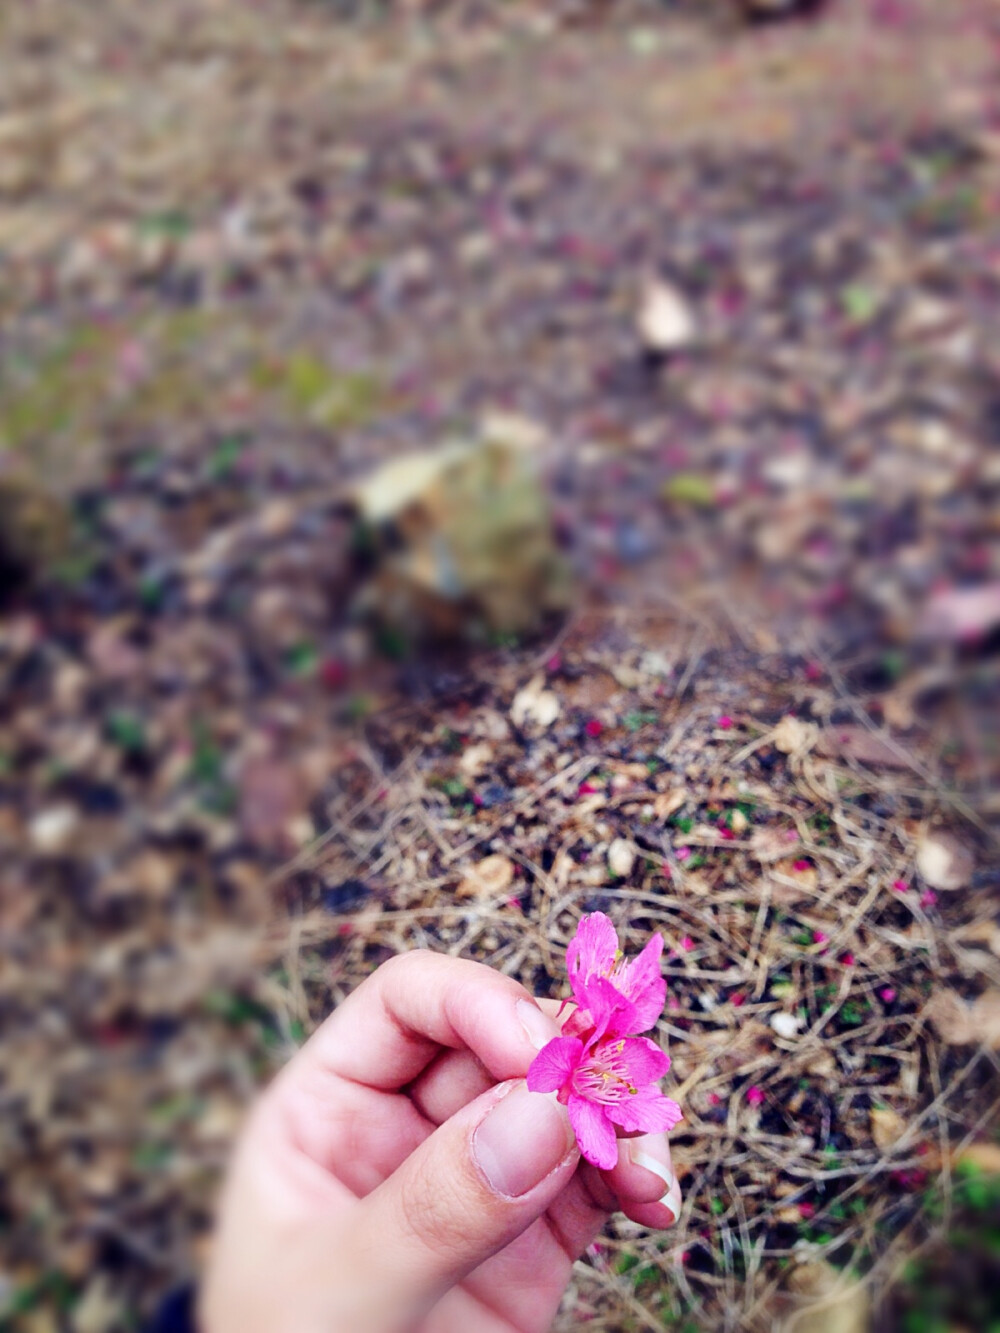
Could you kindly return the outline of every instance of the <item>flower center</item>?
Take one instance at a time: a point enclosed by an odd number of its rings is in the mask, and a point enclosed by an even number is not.
[[[632,1083],[627,1063],[621,1058],[625,1047],[625,1041],[617,1041],[595,1051],[587,1062],[578,1068],[573,1077],[574,1090],[581,1096],[591,1101],[606,1104],[618,1102],[628,1095],[635,1095],[639,1089]]]

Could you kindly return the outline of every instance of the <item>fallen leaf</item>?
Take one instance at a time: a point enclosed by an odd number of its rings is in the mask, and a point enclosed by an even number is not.
[[[913,707],[913,700],[910,694],[900,689],[883,695],[882,702],[882,708],[886,723],[891,727],[899,731],[909,731],[914,725],[916,720]]]
[[[468,747],[463,753],[459,761],[459,767],[462,773],[471,777],[479,776],[493,761],[495,754],[494,747],[488,742],[484,741]]]
[[[913,767],[904,751],[889,739],[861,725],[848,724],[823,728],[817,739],[816,752],[825,757],[844,757],[872,767],[906,770]]]
[[[787,859],[790,846],[798,840],[797,832],[790,843],[786,830],[771,826],[754,828],[750,841],[750,852],[754,859],[762,864]]]
[[[101,1333],[117,1324],[123,1313],[121,1296],[114,1293],[111,1277],[105,1273],[99,1273],[88,1285],[82,1297],[73,1310],[72,1325],[73,1333]]]
[[[985,992],[970,1004],[952,990],[941,990],[930,999],[925,1011],[941,1039],[948,1045],[982,1045],[995,1050],[1000,1049],[1000,990],[993,988]]]
[[[799,1298],[798,1307],[788,1322],[788,1329],[804,1333],[868,1333],[870,1326],[870,1300],[867,1287],[824,1261],[814,1261],[799,1265],[790,1271],[787,1281],[787,1289]]]
[[[813,723],[805,722],[791,715],[786,715],[776,726],[773,733],[773,742],[776,749],[787,755],[801,756],[814,747],[818,736],[818,727]]]
[[[969,924],[969,926],[956,931],[955,937],[959,942],[983,946],[1000,959],[1000,925],[990,919]]]
[[[459,885],[456,891],[457,898],[470,898],[487,899],[506,893],[514,880],[514,865],[504,854],[493,854],[476,863]]]
[[[678,811],[685,803],[687,799],[687,791],[683,788],[675,788],[669,791],[658,794],[652,802],[655,815],[660,820],[665,820]]]
[[[1000,582],[995,582],[984,586],[971,588],[954,588],[935,593],[926,604],[918,624],[918,633],[924,638],[958,644],[973,642],[988,634],[1000,624]]]
[[[806,863],[800,860],[789,858],[776,863],[771,869],[776,881],[775,889],[777,898],[781,889],[794,891],[796,899],[814,893],[818,885],[819,879],[817,868],[810,862]]]
[[[302,812],[305,798],[298,772],[288,762],[259,754],[246,761],[240,776],[239,815],[241,828],[249,841],[259,849],[277,851],[287,848],[291,825]]]
[[[890,1107],[875,1107],[870,1110],[870,1125],[872,1138],[878,1148],[884,1152],[889,1150],[899,1139],[906,1129],[906,1123],[898,1113]]]
[[[938,829],[925,832],[918,842],[916,853],[916,864],[921,877],[928,886],[936,890],[951,891],[963,888],[968,882],[975,868],[975,860],[966,842],[948,830]]]
[[[518,728],[531,724],[543,730],[548,728],[559,717],[561,710],[559,699],[553,691],[545,688],[545,676],[540,672],[514,696],[510,711],[511,719]]]
[[[968,1145],[957,1152],[952,1159],[953,1167],[970,1167],[986,1175],[1000,1175],[1000,1144],[985,1141]]]

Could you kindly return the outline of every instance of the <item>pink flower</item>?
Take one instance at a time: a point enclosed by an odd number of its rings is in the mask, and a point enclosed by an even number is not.
[[[746,995],[740,992],[736,992],[730,998],[731,1004],[735,1007],[742,1007],[746,1001]]]
[[[654,1086],[669,1068],[670,1060],[651,1040],[641,1037],[606,1039],[585,1043],[576,1037],[566,1036],[552,1039],[534,1059],[527,1073],[527,1088],[537,1092],[557,1092],[559,1101],[566,1106],[581,1152],[588,1162],[605,1170],[615,1166],[619,1157],[615,1125],[628,1132],[659,1132],[671,1130],[683,1116],[679,1107]]]
[[[812,935],[813,943],[816,944],[824,944],[828,942],[828,937],[826,933],[818,929],[813,931]]]
[[[895,892],[902,894],[908,892],[908,885],[904,880],[898,879],[893,882],[892,887]]]
[[[810,1220],[815,1216],[816,1209],[814,1204],[805,1201],[798,1204],[798,1212],[802,1220]]]
[[[931,889],[927,889],[922,894],[920,900],[920,906],[925,909],[930,908],[936,905],[938,900],[936,892]]]
[[[600,912],[584,915],[567,950],[567,969],[577,1009],[564,1026],[563,1035],[549,1042],[530,1065],[526,1081],[531,1091],[555,1092],[566,1106],[582,1153],[589,1162],[607,1169],[617,1162],[616,1125],[627,1132],[659,1132],[671,1129],[681,1118],[681,1109],[654,1086],[671,1065],[669,1059],[652,1041],[634,1034],[653,1025],[662,1011],[667,987],[658,967],[663,947],[662,935],[655,934],[635,959],[624,959],[613,923]]]
[[[588,781],[584,781],[579,786],[578,791],[578,795],[582,797],[588,795],[595,794],[601,789]]]
[[[685,952],[690,952],[695,948],[695,944],[691,936],[685,935],[679,942],[680,949]]]
[[[747,1089],[746,1095],[746,1099],[749,1104],[754,1107],[760,1106],[764,1100],[764,1093],[758,1085],[754,1085]]]
[[[675,849],[675,855],[677,860],[681,862],[685,861],[691,857],[691,847],[683,846]]]
[[[855,956],[850,952],[846,952],[841,955],[840,960],[841,964],[848,967],[854,966],[856,962]]]
[[[600,720],[596,718],[589,718],[585,725],[585,731],[587,736],[596,739],[603,733],[603,726]]]
[[[322,681],[325,687],[332,691],[340,690],[346,685],[349,673],[345,664],[337,658],[329,657],[322,664],[320,672]]]
[[[660,972],[659,960],[663,949],[663,937],[658,933],[652,937],[638,956],[630,961],[624,959],[613,924],[605,914],[598,912],[581,917],[576,934],[567,949],[567,969],[574,998],[579,1007],[563,1030],[573,1036],[618,1037],[645,1031],[654,1025],[662,1012],[666,994],[666,983]]]
[[[807,859],[797,859],[793,864],[793,869],[797,872],[803,872],[811,868],[811,862]]]
[[[718,727],[723,730],[729,730],[733,725],[733,718],[726,714],[722,714],[717,720]]]
[[[880,998],[887,1004],[894,1002],[897,997],[897,991],[891,987],[886,987],[879,991]]]
[[[927,1180],[927,1172],[919,1168],[913,1169],[901,1169],[894,1171],[890,1174],[890,1179],[901,1188],[905,1190],[915,1190],[923,1188]]]

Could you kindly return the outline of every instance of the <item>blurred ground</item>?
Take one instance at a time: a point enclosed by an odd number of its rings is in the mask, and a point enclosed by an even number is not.
[[[50,0],[0,18],[0,942],[0,1325],[19,1329],[128,1330],[197,1262],[224,1156],[250,1096],[339,997],[390,952],[420,944],[487,959],[544,993],[558,986],[561,950],[581,909],[608,909],[635,941],[665,931],[672,1002],[662,1029],[688,1115],[676,1149],[689,1201],[679,1228],[665,1239],[623,1225],[580,1267],[564,1326],[839,1329],[988,1329],[997,1325],[998,633],[1000,626],[1000,132],[996,5],[843,1],[816,20],[744,30],[719,7],[344,9],[315,3],[127,5]],[[477,646],[427,650],[406,627],[361,628],[351,610],[375,559],[344,498],[378,463],[478,432],[510,438],[536,465],[579,599],[529,637],[487,624]],[[828,1296],[826,1312],[794,1313],[808,1294]]]

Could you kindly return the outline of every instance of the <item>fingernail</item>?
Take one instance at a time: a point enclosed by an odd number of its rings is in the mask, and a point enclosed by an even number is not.
[[[522,999],[517,1001],[515,1008],[522,1027],[529,1041],[536,1050],[540,1050],[552,1040],[560,1035],[560,1030],[555,1022],[530,1001]]]
[[[628,1151],[630,1159],[634,1165],[652,1173],[663,1185],[663,1194],[668,1193],[673,1186],[674,1178],[671,1172],[660,1162],[651,1155],[639,1148],[634,1141],[629,1141]]]
[[[667,1225],[672,1225],[677,1219],[680,1209],[680,1196],[675,1177],[668,1168],[654,1157],[640,1148],[635,1141],[629,1141],[628,1152],[633,1165],[649,1172],[663,1184],[663,1192],[657,1202],[667,1210],[670,1215],[670,1219]]]
[[[515,1198],[527,1193],[564,1160],[574,1141],[565,1108],[558,1103],[554,1095],[531,1093],[523,1083],[518,1083],[496,1103],[476,1129],[472,1137],[473,1156],[483,1176],[497,1194]]]

